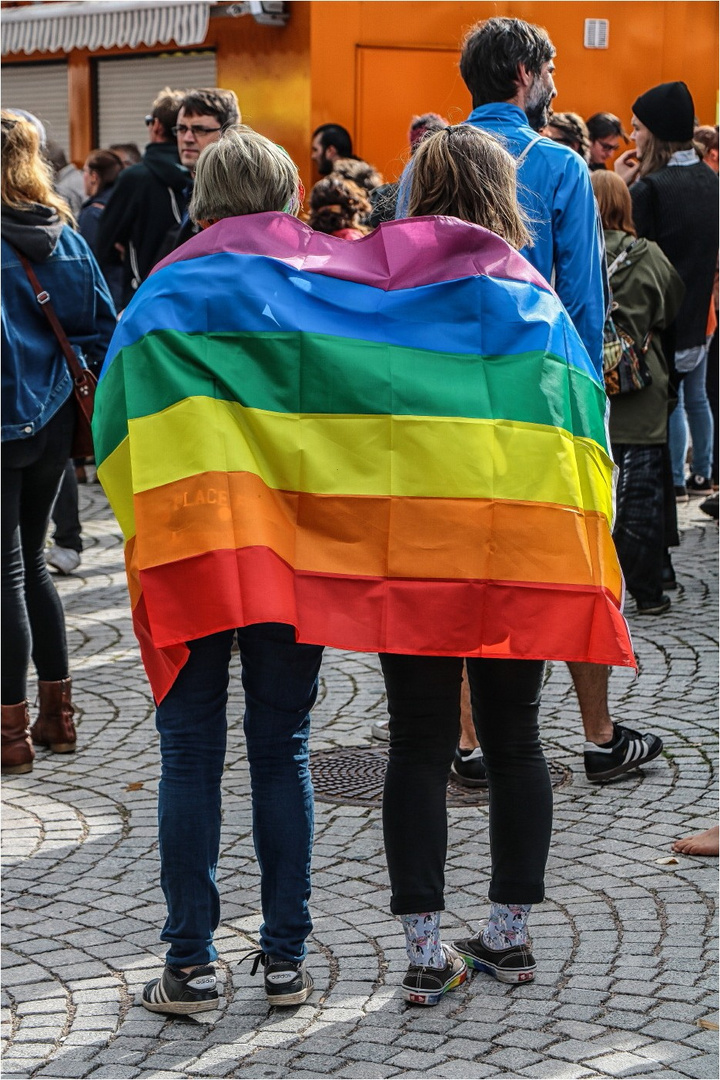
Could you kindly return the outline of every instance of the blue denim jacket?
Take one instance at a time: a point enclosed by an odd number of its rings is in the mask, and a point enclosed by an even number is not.
[[[25,271],[12,247],[3,239],[1,244],[2,294],[1,319],[2,359],[2,441],[29,438],[44,427],[72,393],[73,382],[61,349],[36,298]],[[45,262],[33,262],[33,267],[42,286],[49,292],[53,306],[69,340],[83,363],[99,370],[116,324],[115,309],[104,279],[85,240],[69,227],[64,226],[54,249]]]

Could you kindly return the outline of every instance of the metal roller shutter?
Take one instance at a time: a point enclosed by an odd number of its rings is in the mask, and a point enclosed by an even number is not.
[[[34,114],[44,123],[49,137],[59,143],[69,159],[68,93],[68,65],[64,62],[56,63],[2,64],[1,100],[3,108],[22,108]]]
[[[128,58],[96,60],[97,84],[98,147],[106,147],[114,143],[135,142],[142,151],[147,141],[147,132],[144,119],[159,91],[167,86],[178,89],[214,87],[216,83],[216,64],[215,55],[211,50]]]

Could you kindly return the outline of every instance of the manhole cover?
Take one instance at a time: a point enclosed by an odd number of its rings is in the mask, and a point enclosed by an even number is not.
[[[310,765],[316,801],[355,805],[381,805],[382,794],[388,754],[388,750],[362,746],[361,748],[341,748],[311,753]],[[475,806],[488,804],[487,789],[469,789],[461,786],[451,779],[448,784],[447,805],[452,806]],[[557,788],[568,781],[571,775],[569,769],[548,761],[552,785]]]

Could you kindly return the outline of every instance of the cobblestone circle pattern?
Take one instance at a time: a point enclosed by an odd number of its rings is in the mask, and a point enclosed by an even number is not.
[[[97,484],[80,488],[86,550],[78,573],[57,582],[66,610],[78,720],[78,752],[62,756],[39,750],[32,773],[3,779],[3,1078],[14,1078],[345,1077],[349,1078],[620,1077],[717,1077],[717,859],[670,855],[671,841],[717,822],[717,526],[699,512],[696,500],[680,509],[682,545],[673,555],[679,584],[670,613],[660,618],[629,616],[641,673],[614,672],[610,683],[613,716],[628,726],[661,734],[665,753],[648,767],[603,787],[588,784],[582,766],[583,731],[566,666],[553,664],[542,701],[542,733],[547,755],[567,776],[555,792],[555,826],[547,877],[547,901],[532,912],[531,924],[538,969],[535,983],[509,988],[479,974],[430,1010],[403,1002],[397,989],[407,964],[399,923],[390,914],[379,807],[317,802],[310,963],[317,991],[298,1009],[271,1009],[241,956],[254,946],[259,925],[259,875],[252,845],[249,782],[241,725],[242,701],[237,657],[233,661],[219,882],[223,907],[217,940],[224,993],[220,1009],[192,1018],[168,1018],[146,1012],[137,1002],[144,981],[158,974],[164,950],[157,938],[164,918],[156,839],[156,798],[159,762],[152,703],[131,627],[119,531]],[[369,726],[386,715],[382,681],[376,656],[327,650],[313,722],[313,752],[374,746]],[[475,931],[487,908],[488,863],[487,804],[451,807],[445,940]]]

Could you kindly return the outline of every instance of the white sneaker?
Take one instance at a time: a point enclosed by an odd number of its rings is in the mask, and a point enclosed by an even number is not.
[[[64,575],[68,575],[80,565],[81,561],[81,555],[76,550],[59,547],[54,545],[45,552],[45,557],[46,563],[54,568]]]
[[[383,721],[376,722],[371,725],[371,733],[374,738],[384,741],[389,741],[389,720],[381,720]]]

